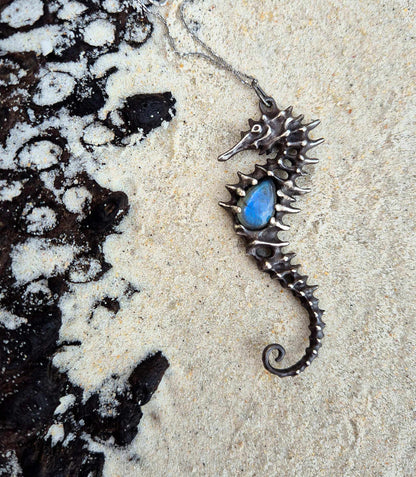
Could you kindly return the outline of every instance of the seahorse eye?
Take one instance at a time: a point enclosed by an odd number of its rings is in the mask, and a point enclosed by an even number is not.
[[[262,132],[262,128],[260,124],[256,124],[252,127],[251,132],[255,133],[258,133]]]

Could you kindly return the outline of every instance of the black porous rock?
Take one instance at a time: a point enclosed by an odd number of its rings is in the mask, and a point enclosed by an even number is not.
[[[104,457],[103,453],[89,451],[87,443],[79,439],[75,439],[70,441],[64,446],[57,444],[52,447],[48,441],[38,439],[33,441],[31,446],[25,447],[22,451],[17,453],[23,477],[67,477],[78,476],[99,477],[102,475],[104,464]]]
[[[74,93],[68,98],[68,107],[72,114],[79,116],[83,116],[97,113],[104,105],[108,96],[105,90],[105,86],[106,80],[102,78],[98,79],[93,79],[85,82],[81,82],[76,85]]]
[[[91,229],[98,233],[100,233],[115,225],[118,220],[124,215],[128,208],[128,199],[125,193],[121,192],[113,192],[103,200],[94,205],[91,212],[85,220],[84,224]]]
[[[127,126],[127,130],[129,134],[134,133],[141,129],[146,136],[152,129],[160,126],[162,122],[171,120],[175,111],[173,107],[175,103],[171,93],[167,92],[162,94],[139,94],[127,98],[125,105],[120,112]]]
[[[93,67],[103,55],[118,52],[127,45],[137,49],[152,35],[153,26],[147,17],[137,10],[135,1],[126,0],[119,11],[109,12],[96,0],[82,0],[85,10],[69,21],[61,17],[59,2],[43,2],[43,12],[33,23],[16,28],[4,23],[0,23],[0,38],[5,39],[40,28],[58,27],[63,34],[51,51],[2,51],[0,58],[0,147],[7,151],[9,144],[19,139],[16,129],[34,127],[37,131],[28,139],[23,139],[15,154],[13,167],[0,168],[0,180],[7,188],[16,183],[20,184],[20,192],[9,200],[0,201],[0,310],[20,320],[18,327],[0,323],[0,474],[32,477],[101,476],[104,468],[104,453],[90,450],[88,439],[107,445],[127,446],[134,439],[142,414],[141,406],[146,404],[156,390],[169,364],[161,352],[146,357],[124,380],[114,376],[114,400],[103,404],[100,390],[90,395],[87,402],[83,403],[84,390],[73,384],[65,373],[53,366],[53,358],[63,350],[82,346],[82,341],[60,342],[59,335],[62,322],[61,299],[79,284],[100,280],[112,267],[105,260],[103,245],[109,234],[119,233],[117,227],[129,211],[128,197],[121,191],[115,191],[102,187],[84,170],[66,174],[74,159],[65,126],[60,124],[61,116],[85,124],[101,123],[115,134],[111,147],[123,146],[129,142],[129,136],[141,131],[144,136],[173,117],[175,100],[170,93],[140,94],[125,98],[122,108],[100,117],[108,98],[106,89],[108,80],[117,70],[114,66],[98,74]],[[49,246],[71,246],[76,253],[66,270],[57,269],[29,280],[17,280],[12,269],[12,253],[31,240],[40,240]],[[42,78],[52,71],[58,71],[74,79],[74,86],[67,96],[54,103],[46,104],[34,100]],[[58,152],[55,161],[40,169],[19,159],[22,151],[42,141],[48,141]],[[89,44],[84,37],[84,28],[96,19],[106,21],[115,26],[113,38],[98,46]],[[127,282],[122,296],[102,296],[92,307],[103,306],[116,316],[124,299],[129,299],[140,290],[134,285]],[[89,192],[81,211],[68,209],[62,197],[75,186]],[[34,228],[28,219],[41,209],[49,211],[57,220],[45,227],[45,216],[40,213],[39,228]],[[86,65],[85,74],[78,78],[65,70],[71,62]],[[72,396],[72,403],[62,415],[54,413],[63,396]],[[53,425],[61,428],[64,439],[53,442],[48,433]],[[83,154],[93,158],[97,148],[93,145],[86,145],[81,136],[78,143],[84,147]],[[13,2],[3,1],[0,6],[0,12]],[[96,265],[94,273],[90,270],[92,262]],[[15,460],[19,468],[12,467]]]
[[[140,133],[145,136],[154,129],[159,127],[165,121],[170,121],[176,112],[174,105],[176,101],[170,92],[165,93],[145,94],[139,94],[126,98],[122,107],[114,112],[117,120],[115,122],[111,113],[106,120],[106,124],[113,130],[116,136],[113,142],[116,144],[125,144],[128,137],[133,134]]]
[[[121,392],[117,392],[114,399],[115,405],[108,408],[106,414],[95,412],[99,407],[98,395],[93,395],[80,410],[82,414],[76,417],[82,418],[85,423],[85,427],[91,434],[103,440],[113,437],[117,445],[122,446],[130,444],[137,432],[137,426],[142,416],[140,406],[146,404],[156,390],[169,364],[166,358],[159,352],[154,355],[149,356],[135,368],[128,379],[127,387]]]

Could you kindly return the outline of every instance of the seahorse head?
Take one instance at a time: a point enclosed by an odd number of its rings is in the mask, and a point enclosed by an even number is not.
[[[261,108],[263,113],[260,120],[256,121],[249,119],[250,130],[241,133],[241,140],[232,148],[218,157],[218,161],[226,161],[239,152],[250,149],[258,149],[260,154],[271,152],[272,148],[288,136],[285,126],[286,115],[281,113],[274,103],[271,108]]]

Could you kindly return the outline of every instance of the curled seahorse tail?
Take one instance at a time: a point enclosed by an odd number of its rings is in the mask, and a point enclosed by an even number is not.
[[[318,159],[307,156],[308,151],[322,143],[323,139],[311,139],[308,133],[319,124],[319,120],[306,124],[302,123],[303,115],[297,117],[293,116],[291,107],[281,110],[272,97],[260,98],[259,105],[262,117],[257,121],[249,120],[250,131],[242,132],[241,140],[228,151],[219,156],[219,161],[226,161],[242,150],[256,149],[260,154],[277,152],[276,157],[268,158],[265,164],[256,164],[252,174],[238,173],[239,183],[226,185],[231,197],[228,202],[219,203],[234,216],[235,232],[246,241],[246,251],[256,259],[259,269],[270,274],[272,278],[278,278],[283,287],[289,288],[307,310],[310,318],[310,344],[301,360],[286,369],[277,369],[273,363],[281,361],[285,354],[284,348],[278,344],[272,344],[266,347],[263,353],[263,364],[269,372],[282,377],[297,375],[307,367],[317,355],[323,336],[324,324],[321,319],[324,311],[318,308],[318,300],[312,295],[315,288],[306,284],[307,277],[300,275],[297,271],[299,265],[289,263],[295,254],[285,254],[282,249],[290,244],[279,237],[280,232],[287,231],[290,226],[283,221],[286,214],[297,214],[301,210],[292,206],[298,197],[311,192],[296,181],[307,174],[306,166],[317,163]]]
[[[281,377],[294,376],[305,370],[318,355],[318,350],[322,345],[321,341],[324,336],[323,330],[326,324],[322,321],[324,311],[319,308],[318,300],[313,294],[317,287],[308,285],[306,283],[308,277],[300,275],[297,270],[292,268],[292,269],[276,273],[276,276],[283,287],[291,290],[293,295],[299,299],[303,307],[307,310],[310,321],[309,328],[311,332],[309,339],[309,345],[306,349],[303,357],[293,365],[289,367],[281,369],[275,367],[270,361],[281,362],[285,354],[285,349],[279,344],[271,344],[266,347],[263,352],[263,362],[266,369],[271,373]],[[274,359],[272,355],[277,350],[277,355]]]

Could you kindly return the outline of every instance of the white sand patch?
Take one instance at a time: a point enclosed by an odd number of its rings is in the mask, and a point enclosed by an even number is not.
[[[110,118],[112,123],[116,126],[122,126],[123,124],[123,120],[120,114],[117,110],[115,110],[108,113],[109,117]]]
[[[54,415],[64,414],[75,402],[76,399],[74,394],[68,394],[68,395],[62,396],[60,399],[60,403],[57,407],[54,412]]]
[[[40,306],[45,304],[45,297],[48,305],[52,304],[52,293],[48,285],[47,280],[38,280],[28,284],[23,295],[24,300],[29,300],[32,306]]]
[[[90,153],[86,151],[81,141],[84,129],[87,125],[91,123],[92,116],[88,116],[80,117],[72,116],[65,110],[63,110],[58,117],[52,117],[42,125],[45,127],[55,127],[60,130],[60,134],[65,137],[68,143],[68,148],[71,153],[70,163],[64,168],[65,175],[73,177],[76,173],[94,166],[97,162],[96,158]]]
[[[67,210],[73,213],[82,214],[85,207],[92,197],[91,193],[84,187],[72,187],[67,189],[63,195],[62,200]]]
[[[61,187],[60,189],[55,186],[55,180],[58,174],[56,170],[53,170],[49,171],[45,171],[41,173],[39,175],[45,187],[54,193],[55,197],[59,200],[63,192],[63,190]]]
[[[22,324],[27,323],[27,319],[15,315],[4,309],[0,308],[0,324],[7,328],[7,329],[14,330],[20,327]]]
[[[37,207],[33,208],[29,214],[25,218],[26,224],[26,228],[27,232],[31,234],[40,235],[44,233],[53,229],[57,224],[57,217],[55,211],[49,207],[45,206],[41,207]]]
[[[114,13],[119,12],[121,8],[120,1],[118,0],[104,0],[102,3],[103,8],[107,10],[110,13]]]
[[[26,76],[27,72],[22,69],[15,70],[17,64],[12,61],[2,57],[2,64],[6,67],[11,68],[7,75],[3,75],[0,79],[0,86],[6,87],[10,87],[10,86],[19,84],[20,80],[25,76]]]
[[[129,326],[136,328],[142,326],[142,320],[134,311],[134,307],[140,305],[140,294],[136,293],[131,299],[126,296],[127,283],[111,270],[104,277],[97,282],[80,283],[71,286],[71,291],[61,298],[59,305],[62,311],[62,326],[60,330],[60,341],[81,341],[81,346],[67,346],[54,356],[54,365],[67,372],[70,379],[83,387],[85,396],[94,391],[100,390],[100,393],[113,392],[102,388],[103,384],[112,373],[118,373],[122,376],[127,376],[137,362],[135,359],[143,360],[150,351],[158,351],[145,346],[136,347],[132,355],[132,341],[134,333],[129,336],[128,332]],[[119,300],[120,310],[117,314],[98,304],[106,297]],[[134,313],[134,321],[129,318],[130,312]],[[124,344],[120,341],[121,336],[126,340]]]
[[[18,157],[19,165],[22,167],[32,167],[40,170],[48,168],[57,163],[61,156],[62,150],[59,146],[48,140],[39,140],[24,147]]]
[[[38,84],[37,90],[33,98],[34,103],[41,106],[51,105],[62,101],[71,94],[75,86],[75,79],[70,75],[66,73],[56,72],[50,72],[41,78]]]
[[[0,180],[0,201],[12,201],[13,199],[14,198],[19,196],[23,187],[23,186],[22,182],[18,181],[13,181],[9,183],[8,182],[4,180]]]
[[[25,242],[14,247],[11,253],[12,263],[12,272],[17,282],[28,282],[42,276],[49,277],[55,274],[64,272],[69,266],[73,259],[74,255],[78,251],[77,247],[69,245],[53,245],[49,239],[31,238]]]
[[[62,445],[65,447],[73,440],[76,438],[75,434],[70,432],[69,432],[66,437]]]
[[[61,72],[68,73],[74,78],[79,79],[83,78],[87,72],[88,68],[87,67],[87,58],[81,58],[80,61],[62,62],[52,62],[47,64],[47,68],[52,71],[57,71]]]
[[[114,138],[114,133],[110,129],[103,125],[98,123],[93,123],[85,128],[83,138],[86,144],[95,145],[102,145],[112,141]]]
[[[151,26],[147,24],[132,24],[132,23],[128,25],[130,26],[126,32],[126,39],[132,41],[139,43],[143,42],[145,40],[151,29]]]
[[[69,270],[69,280],[74,283],[84,283],[89,282],[95,279],[102,269],[101,265],[99,261],[95,259],[87,257],[81,257],[73,261]]]
[[[51,446],[53,447],[58,443],[64,440],[65,436],[64,427],[62,423],[58,423],[50,426],[46,435],[45,434],[45,440],[51,439]]]
[[[47,26],[33,29],[28,32],[19,32],[5,39],[0,39],[0,48],[11,52],[28,51],[32,51],[46,55],[50,53],[60,44],[64,41],[64,36],[66,31],[64,27],[56,25],[49,25]]]
[[[10,130],[9,135],[6,142],[6,146],[4,147],[0,145],[0,167],[6,169],[15,169],[17,164],[16,165],[15,157],[17,152],[24,144],[26,142],[39,133],[39,129],[28,124],[20,123]]]
[[[75,1],[68,1],[63,4],[62,8],[58,11],[57,16],[59,19],[64,20],[72,20],[84,12],[87,8],[86,6],[79,2]]]
[[[111,44],[114,40],[115,30],[115,26],[111,22],[101,19],[99,19],[92,22],[85,27],[84,32],[84,40],[89,44],[93,46],[102,46],[106,44]]]
[[[16,476],[22,475],[23,472],[20,466],[16,455],[14,451],[8,451],[4,453],[5,457],[5,462],[1,464],[0,469],[0,475],[7,477],[11,476],[15,477]]]
[[[26,0],[15,0],[1,11],[1,22],[3,22],[14,28],[19,28],[25,26],[31,25],[43,15],[43,2],[40,0],[30,0],[29,2]]]

